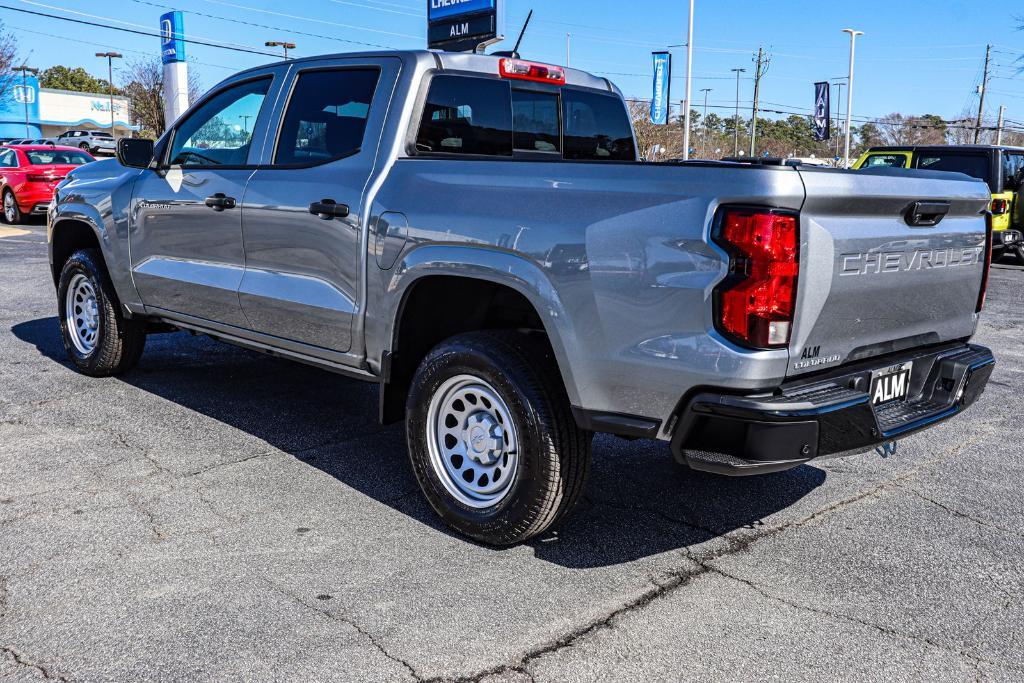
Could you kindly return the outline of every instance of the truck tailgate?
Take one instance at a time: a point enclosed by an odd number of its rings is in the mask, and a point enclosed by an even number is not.
[[[873,171],[842,171],[800,169],[807,196],[801,212],[801,250],[797,306],[791,343],[789,377],[907,348],[969,337],[976,326],[976,307],[985,266],[986,220],[984,213],[992,196],[986,184],[958,174],[895,170]],[[948,208],[935,225],[908,217],[917,202],[929,212]]]

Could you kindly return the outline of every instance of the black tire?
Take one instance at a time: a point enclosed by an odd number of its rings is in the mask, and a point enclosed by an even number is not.
[[[1017,246],[1014,250],[1014,254],[1016,261],[1018,265],[1024,265],[1024,246]]]
[[[125,319],[121,313],[118,301],[100,252],[94,248],[74,252],[63,266],[58,285],[58,313],[64,347],[69,358],[81,373],[96,377],[110,376],[120,374],[130,369],[137,363],[143,352],[146,338],[145,329],[140,322]],[[97,315],[96,337],[91,349],[85,352],[76,347],[69,324],[67,312],[68,289],[77,276],[84,276],[95,292]]]
[[[570,512],[582,494],[590,465],[592,434],[578,428],[571,413],[569,402],[551,350],[546,341],[512,331],[479,331],[455,336],[436,346],[418,366],[407,400],[406,421],[408,449],[415,475],[429,503],[450,528],[488,545],[505,546],[521,543],[555,526]],[[518,436],[518,468],[505,496],[492,506],[484,508],[467,506],[447,490],[432,462],[428,444],[429,406],[432,398],[446,382],[459,375],[470,375],[485,380],[507,406]]]
[[[24,217],[18,205],[13,191],[8,188],[3,191],[2,197],[0,197],[0,215],[5,223],[16,225],[23,222]],[[10,197],[11,204],[8,210],[8,197]],[[10,209],[10,215],[7,214]]]
[[[89,145],[87,142],[84,142],[80,143],[79,148],[84,151],[92,153]]]

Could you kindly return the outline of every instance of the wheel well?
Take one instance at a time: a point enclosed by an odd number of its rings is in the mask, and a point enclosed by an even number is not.
[[[422,359],[440,342],[457,334],[484,329],[519,329],[547,336],[540,316],[525,296],[510,287],[478,279],[450,276],[430,276],[417,281],[406,293],[398,313],[387,373],[387,382],[381,385],[380,417],[383,424],[400,421],[404,417],[405,402],[413,376]]]
[[[52,255],[52,274],[55,286],[58,283],[63,266],[67,260],[75,251],[88,248],[100,248],[99,242],[92,228],[84,222],[73,220],[64,220],[54,226],[51,239],[52,243],[51,251]]]

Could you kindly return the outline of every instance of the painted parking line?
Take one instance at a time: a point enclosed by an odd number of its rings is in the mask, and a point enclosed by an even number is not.
[[[20,236],[30,234],[30,230],[0,226],[0,239],[4,238]]]

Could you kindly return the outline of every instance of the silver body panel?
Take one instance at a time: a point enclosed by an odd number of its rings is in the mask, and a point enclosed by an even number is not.
[[[980,264],[883,273],[894,277],[849,277],[850,254],[947,248],[976,249],[984,236],[984,218],[978,213],[988,200],[983,183],[909,173],[899,178],[790,168],[411,158],[408,144],[428,77],[439,68],[496,73],[496,59],[474,55],[437,55],[429,52],[371,53],[286,62],[267,68],[277,77],[246,167],[236,176],[207,180],[210,193],[185,186],[170,195],[150,177],[155,171],[126,171],[113,163],[104,180],[83,168],[61,188],[50,226],[88,214],[101,239],[121,301],[130,309],[372,379],[383,371],[405,295],[424,278],[440,275],[500,283],[520,292],[537,310],[552,343],[571,403],[585,409],[661,419],[665,439],[669,420],[684,396],[699,387],[752,392],[777,388],[787,377],[812,370],[793,368],[806,349],[817,346],[841,358],[882,352],[894,343],[924,343],[971,336],[981,272]],[[714,330],[713,289],[727,275],[728,256],[709,236],[715,212],[724,204],[760,205],[801,211],[802,248],[798,313],[790,349],[745,350]],[[296,72],[327,65],[378,64],[383,71],[359,154],[313,168],[271,168],[274,136]],[[954,210],[938,227],[926,232],[908,227],[899,214],[910,200],[951,199]],[[212,183],[234,183],[241,209],[218,214],[189,202],[213,192]],[[351,207],[348,218],[326,221],[308,213],[308,203],[330,197]],[[618,92],[605,80],[569,69],[568,83]],[[905,301],[891,301],[893,290],[905,292]],[[177,211],[173,219],[161,215],[165,205]]]

